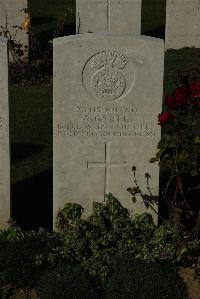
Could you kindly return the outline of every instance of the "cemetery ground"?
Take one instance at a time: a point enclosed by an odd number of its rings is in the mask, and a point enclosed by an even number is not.
[[[183,267],[182,273],[190,285],[190,297],[198,299],[199,286],[198,279],[193,279],[194,275],[198,275],[199,267],[195,258],[199,255],[198,246],[189,249],[184,240],[190,238],[181,226],[178,230],[169,223],[163,225],[158,230],[147,216],[137,218],[134,222],[130,220],[125,210],[110,197],[107,202],[106,209],[102,206],[97,207],[90,222],[79,220],[81,212],[78,206],[68,207],[58,220],[59,233],[46,233],[44,230],[26,233],[11,225],[10,232],[1,234],[1,246],[5,247],[3,253],[7,258],[6,266],[9,270],[4,272],[5,285],[0,287],[0,292],[6,292],[6,286],[9,295],[9,288],[24,289],[37,285],[38,294],[47,296],[59,283],[66,284],[73,294],[84,294],[85,298],[99,298],[101,290],[99,281],[96,277],[104,277],[108,272],[107,260],[118,252],[122,255],[113,260],[111,268],[115,274],[113,279],[103,284],[104,298],[123,298],[115,296],[120,292],[114,286],[120,284],[124,298],[130,298],[133,294],[128,293],[128,284],[135,283],[136,288],[133,292],[138,292],[141,287],[141,282],[129,267],[129,262],[136,271],[141,280],[139,272],[143,274],[143,283],[148,290],[148,297],[140,298],[171,298],[176,291],[177,299],[186,298],[184,287],[176,275],[161,257],[160,268],[155,268],[151,263],[163,254],[167,254],[173,269]],[[19,227],[26,230],[37,229],[41,226],[52,230],[52,114],[52,81],[51,58],[43,68],[45,74],[44,78],[38,79],[37,67],[34,76],[23,75],[18,83],[15,76],[11,77],[10,102],[11,139],[12,141],[11,152],[12,214],[13,218]],[[35,33],[43,52],[48,41],[56,30],[58,35],[75,34],[75,13],[73,0],[59,0],[59,6],[56,0],[31,0],[30,5],[34,35]],[[165,61],[164,96],[171,94],[179,85],[180,73],[193,71],[192,79],[199,82],[200,49],[192,49],[171,50],[166,52]],[[145,0],[143,5],[142,34],[163,38],[164,34],[165,10],[165,1],[159,0]],[[55,265],[70,261],[78,265],[67,270],[67,276],[71,272],[76,285],[70,284],[63,272],[63,268],[55,269]],[[163,293],[155,297],[155,290],[151,291],[151,282],[147,283],[151,275],[157,283],[156,288],[162,285]],[[150,262],[150,267],[130,261],[135,255],[140,255],[141,260],[146,259]],[[195,209],[200,209],[197,202],[198,190],[190,193],[190,200],[194,202]],[[18,298],[34,298],[33,293],[28,295],[18,291]],[[110,212],[113,204],[117,212],[116,217]],[[62,281],[54,281],[55,275],[61,275]],[[40,276],[47,268],[49,273],[45,273],[39,285]],[[199,225],[193,235],[199,237]],[[63,12],[66,7],[67,1],[66,19],[63,19]],[[98,209],[107,213],[104,219]],[[125,238],[119,242],[119,237],[124,232]],[[127,256],[123,254],[130,251],[130,257],[127,263]],[[168,278],[166,283],[161,278],[159,282],[158,276]],[[124,275],[126,283],[119,284]],[[47,289],[49,284],[53,284],[52,290]],[[103,221],[110,224],[109,230]],[[192,260],[188,263],[187,254]],[[132,243],[134,238],[139,241]],[[166,211],[161,211],[164,217]],[[79,268],[79,262],[84,268]],[[60,296],[54,298],[69,298]],[[109,242],[116,245],[109,246]],[[123,225],[127,230],[122,230]],[[130,186],[124,186],[125,190]],[[86,289],[91,290],[87,294]],[[12,258],[8,259],[9,253]],[[135,247],[135,252],[131,249]],[[79,288],[81,293],[77,293]]]

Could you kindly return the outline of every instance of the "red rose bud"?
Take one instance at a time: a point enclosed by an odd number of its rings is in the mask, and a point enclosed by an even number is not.
[[[189,97],[190,92],[188,87],[186,86],[182,86],[178,88],[172,93],[172,95],[166,97],[166,102],[169,108],[172,109],[183,108],[187,105]]]
[[[172,117],[170,113],[168,112],[165,112],[161,113],[158,117],[158,124],[161,125],[162,125],[169,121]]]
[[[200,82],[193,82],[195,83],[191,83],[190,86],[190,93],[191,103],[198,107],[200,107]]]
[[[200,98],[200,82],[193,82],[195,83],[191,83],[190,86],[190,96],[193,98]]]

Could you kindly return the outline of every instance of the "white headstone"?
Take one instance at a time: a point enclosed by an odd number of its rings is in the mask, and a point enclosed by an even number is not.
[[[149,159],[154,155],[160,136],[160,128],[157,124],[157,116],[162,108],[164,45],[163,41],[155,38],[140,36],[112,34],[84,34],[54,39],[54,168],[54,222],[59,208],[63,207],[66,202],[73,202],[81,204],[85,209],[86,214],[90,212],[93,201],[103,201],[105,194],[110,192],[117,198],[132,212],[137,213],[147,211],[153,214],[156,222],[156,216],[152,210],[146,208],[145,201],[151,198],[155,210],[157,210],[157,205],[159,170],[157,165],[149,163]],[[144,195],[143,199],[139,197],[137,203],[133,204],[132,198],[126,189],[133,185],[133,174],[131,169],[134,164],[137,169],[138,183]]]
[[[7,44],[7,40],[0,37],[0,95],[1,93],[0,100],[0,228],[5,228],[7,225],[6,221],[10,218],[10,162],[9,129],[9,119],[8,86],[8,65]]]
[[[185,47],[193,47],[200,48],[200,0],[167,0],[166,15],[166,20],[165,49],[179,49]]]
[[[76,0],[76,33],[88,33],[95,32],[93,33],[104,32],[130,33],[139,35],[141,32],[141,0]]]
[[[4,29],[7,28],[10,32],[13,37],[15,36],[16,41],[20,42],[23,46],[28,46],[28,36],[27,31],[23,29],[23,30],[17,28],[13,28],[13,26],[22,26],[23,23],[25,19],[26,14],[24,10],[25,9],[27,9],[27,0],[0,0],[0,24]],[[13,60],[11,55],[10,59]],[[0,30],[2,33],[2,27]]]

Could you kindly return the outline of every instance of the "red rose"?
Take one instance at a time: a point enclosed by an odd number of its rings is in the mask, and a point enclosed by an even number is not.
[[[196,98],[200,98],[200,82],[193,82],[195,83],[191,83],[190,86],[190,93],[191,97]]]
[[[197,106],[200,107],[200,82],[193,82],[195,83],[191,83],[190,86],[190,93],[191,103],[192,103]]]
[[[183,108],[187,105],[189,97],[189,88],[186,86],[182,86],[178,88],[172,93],[172,95],[166,97],[166,102],[168,106],[170,109]]]
[[[168,112],[165,112],[161,113],[158,117],[158,124],[161,125],[162,125],[169,121],[172,117],[170,113]]]

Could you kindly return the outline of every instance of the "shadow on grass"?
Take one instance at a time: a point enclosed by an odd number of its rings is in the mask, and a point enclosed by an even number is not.
[[[14,162],[22,160],[34,154],[42,151],[45,147],[45,145],[32,144],[20,143],[12,143],[11,146],[11,162]]]
[[[141,33],[144,35],[158,38],[163,39],[165,39],[165,28],[163,25],[162,27],[156,28],[157,29],[147,31],[147,30]]]
[[[71,35],[75,35],[76,33],[76,23],[69,23],[71,24],[67,24],[63,26],[63,31],[61,36]]]
[[[57,18],[53,17],[33,17],[31,20],[31,24],[32,26],[44,24],[57,21]]]
[[[53,40],[54,38],[72,35],[76,34],[76,25],[75,23],[72,23],[68,24],[64,24],[61,26],[56,25],[54,29],[42,31],[34,34],[35,37],[39,43],[39,52],[41,51],[43,54],[49,47],[49,41]],[[33,43],[30,39],[30,43],[31,45],[29,54],[31,58],[35,56],[36,55],[35,50]]]
[[[53,172],[52,168],[34,177],[29,178],[13,185],[12,188],[12,205],[11,209],[12,213],[12,219],[15,220],[17,225],[23,229],[27,230],[36,229],[43,227],[47,229],[52,229],[53,209]]]

